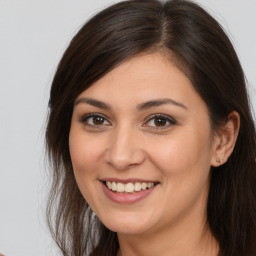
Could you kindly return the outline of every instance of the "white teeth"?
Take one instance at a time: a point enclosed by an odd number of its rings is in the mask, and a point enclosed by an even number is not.
[[[117,191],[117,186],[116,182],[112,182],[112,189],[111,187],[112,191]]]
[[[134,190],[137,191],[141,191],[141,183],[137,182],[136,181]]]
[[[108,181],[107,180],[106,184],[109,189],[112,189],[112,182]]]
[[[146,190],[147,186],[147,183],[142,183],[141,188],[143,189],[141,190]]]
[[[124,188],[125,190],[125,185],[122,183],[117,183],[117,192],[124,192],[125,191]]]
[[[150,188],[154,186],[154,183],[148,183],[148,188]]]
[[[129,183],[125,184],[124,190],[126,190],[124,191],[130,193],[134,191],[134,185],[132,183]]]
[[[113,191],[119,192],[120,193],[124,192],[129,193],[140,192],[138,191],[149,189],[153,187],[154,185],[154,183],[152,182],[147,182],[149,183],[144,182],[140,183],[142,182],[129,183],[125,184],[124,183],[116,182],[107,181],[106,184],[109,189]]]

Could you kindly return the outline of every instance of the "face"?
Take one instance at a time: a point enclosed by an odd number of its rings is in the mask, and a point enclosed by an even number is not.
[[[189,79],[165,57],[160,52],[133,57],[114,69],[83,92],[76,98],[71,124],[69,143],[71,156],[75,177],[80,190],[89,205],[103,223],[110,229],[119,233],[128,234],[139,234],[147,232],[155,232],[170,227],[179,223],[201,220],[205,217],[205,212],[209,183],[209,170],[214,157],[215,146],[214,139],[206,104],[194,89]]]

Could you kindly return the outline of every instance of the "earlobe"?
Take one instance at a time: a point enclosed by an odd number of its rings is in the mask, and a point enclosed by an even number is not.
[[[240,118],[239,114],[235,111],[234,111],[229,114],[227,121],[223,127],[222,127],[218,130],[218,134],[216,135],[215,146],[212,159],[211,165],[215,167],[217,167],[225,163],[233,152],[239,131],[240,125]]]

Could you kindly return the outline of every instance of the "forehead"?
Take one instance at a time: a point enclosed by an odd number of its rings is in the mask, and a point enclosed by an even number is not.
[[[174,100],[182,102],[185,105],[198,101],[198,103],[203,104],[203,101],[195,90],[187,76],[179,69],[165,56],[159,52],[138,55],[127,60],[115,68],[93,84],[78,96],[78,99],[82,97],[88,97],[113,104],[117,103],[128,105],[136,102],[138,103],[148,101],[159,98],[170,98]]]
[[[188,90],[194,91],[193,87],[190,81],[169,59],[159,52],[148,54],[141,54],[127,60],[115,68],[93,84],[82,93],[100,96],[101,92],[105,92],[104,97],[105,98],[114,91],[116,92],[120,92],[120,96],[125,94],[127,96],[136,92],[137,96],[141,92],[145,93],[145,96],[151,92],[155,94],[167,91],[174,93],[176,90],[176,93],[187,87]]]

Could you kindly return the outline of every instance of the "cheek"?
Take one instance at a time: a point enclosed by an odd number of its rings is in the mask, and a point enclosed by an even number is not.
[[[209,169],[210,165],[212,151],[211,153],[211,149],[210,136],[207,132],[198,132],[194,130],[190,129],[179,133],[175,133],[175,136],[170,136],[161,140],[156,141],[153,146],[148,146],[152,161],[166,174],[174,175],[175,174],[188,173],[193,171],[197,171]]]
[[[172,202],[172,204],[164,204],[162,210],[170,215],[170,218],[176,218],[180,213],[184,212],[200,201],[203,208],[206,201],[208,191],[208,187],[211,155],[211,146],[208,134],[192,132],[191,130],[180,134],[176,133],[175,136],[171,137],[167,140],[157,143],[152,147],[150,149],[151,160],[161,173],[162,175],[162,181],[164,194],[162,198],[163,202]]]
[[[75,175],[79,178],[83,178],[84,176],[88,176],[94,174],[94,168],[96,167],[96,163],[99,163],[101,154],[102,154],[102,149],[99,145],[101,144],[96,140],[91,138],[85,135],[85,133],[79,129],[73,128],[73,130],[71,126],[71,129],[69,139],[69,147],[71,159]]]
[[[98,146],[100,145],[96,139],[92,139],[92,136],[86,136],[83,130],[76,127],[73,128],[71,127],[69,139],[69,147],[72,164],[75,178],[78,186],[83,196],[91,207],[94,208],[94,201],[96,197],[98,201],[99,200],[97,192],[98,188],[98,176],[97,167],[101,158],[102,148]]]

